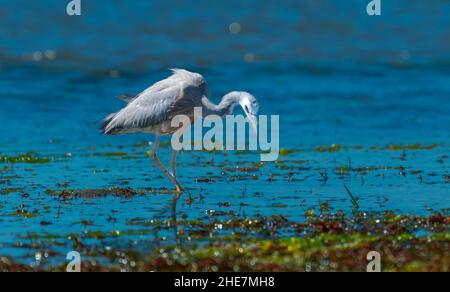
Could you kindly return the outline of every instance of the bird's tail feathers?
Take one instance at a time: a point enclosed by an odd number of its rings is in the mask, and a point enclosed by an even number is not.
[[[107,116],[102,120],[102,124],[100,127],[100,133],[103,134],[107,135],[111,135],[115,134],[114,132],[114,128],[109,127],[110,124],[114,118],[117,114],[118,113],[112,113]]]

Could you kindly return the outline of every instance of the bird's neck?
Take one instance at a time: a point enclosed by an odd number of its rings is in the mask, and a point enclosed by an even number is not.
[[[241,95],[237,92],[230,92],[224,96],[219,104],[217,105],[213,103],[207,98],[205,97],[202,101],[204,114],[207,115],[214,115],[223,116],[228,115],[233,113],[234,107],[240,103]]]

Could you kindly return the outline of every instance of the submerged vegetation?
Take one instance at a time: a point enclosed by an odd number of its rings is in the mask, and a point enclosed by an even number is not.
[[[367,150],[378,151],[389,150],[393,151],[416,150],[433,150],[440,145],[434,144],[427,145],[419,144],[410,144],[398,145],[392,144],[385,146],[369,146],[371,147],[356,146],[352,147],[348,146],[344,146],[336,144],[329,146],[317,146],[313,151],[320,152],[335,152],[339,151],[360,150]]]
[[[11,156],[1,155],[0,153],[0,163],[8,163],[12,164],[19,163],[42,164],[47,163],[51,161],[49,158],[42,158],[37,155],[37,153],[33,152],[27,152],[27,153],[15,156]]]
[[[391,151],[422,150],[432,150],[438,147],[449,147],[448,145],[428,144],[430,145],[416,144],[409,144],[399,145],[391,144],[384,146],[371,146],[367,147],[359,146],[346,146],[337,144],[333,144],[330,146],[316,146],[311,149],[281,148],[279,151],[280,156],[283,157],[302,152],[307,152],[309,151],[322,153],[326,152],[330,153],[342,151]],[[52,161],[52,158],[44,157],[33,151],[29,151],[25,153],[17,155],[4,155],[0,153],[0,163],[11,164],[19,163],[42,164],[47,163]],[[131,155],[123,151],[101,152],[93,152],[92,155],[97,157],[112,158],[138,158],[150,153],[149,149],[145,152],[141,152],[140,148],[150,148],[149,144],[145,142],[134,144],[133,146],[139,150],[135,154]],[[170,141],[165,141],[160,143],[159,148],[170,148],[171,146]],[[238,154],[247,154],[251,151],[245,150],[243,151],[238,151]],[[73,155],[70,153],[61,156],[65,158],[71,158]],[[208,152],[222,152],[227,155],[227,151],[218,151],[204,150]]]
[[[129,222],[130,226],[142,226],[142,229],[109,232],[91,231],[78,234],[28,234],[26,238],[33,241],[33,249],[40,249],[52,242],[54,246],[60,246],[65,241],[89,260],[83,261],[83,271],[365,271],[367,264],[366,256],[369,251],[376,251],[381,253],[382,271],[437,271],[448,272],[450,268],[450,237],[449,228],[450,218],[446,209],[426,217],[396,215],[392,211],[379,214],[355,213],[348,217],[341,212],[333,213],[326,211],[317,216],[313,216],[305,222],[291,222],[282,216],[219,220],[210,221],[194,220],[188,221],[158,220],[142,221],[138,219]],[[110,242],[114,238],[118,239],[125,236],[152,234],[156,230],[172,230],[176,232],[177,244],[154,242],[148,242],[146,248],[124,248],[112,246],[104,246],[93,243],[92,239]],[[31,265],[16,263],[12,258],[0,257],[0,271],[11,271],[24,270],[31,271],[48,270],[52,271],[65,270],[65,264],[46,264],[43,258]],[[62,256],[56,251],[47,250],[47,258]]]
[[[152,173],[146,152],[149,144],[141,143],[130,150],[126,147],[94,148],[69,155],[47,157],[31,152],[16,156],[0,155],[0,199],[1,221],[7,226],[19,226],[17,233],[10,233],[0,245],[0,271],[65,271],[67,251],[77,250],[82,255],[82,271],[365,271],[368,262],[365,255],[371,251],[380,252],[383,271],[449,271],[450,219],[447,209],[432,211],[446,206],[432,204],[415,192],[406,195],[423,201],[419,205],[430,212],[407,213],[398,202],[390,204],[391,200],[398,200],[398,186],[405,184],[409,187],[442,192],[449,181],[446,165],[448,158],[445,145],[432,144],[428,145],[413,144],[370,147],[338,145],[280,149],[280,159],[273,163],[254,161],[250,152],[243,152],[236,155],[228,153],[193,153],[194,159],[181,158],[183,179],[189,187],[178,200],[163,178]],[[64,165],[68,169],[77,162],[82,164],[81,172],[57,181],[58,173],[50,173]],[[46,167],[51,178],[44,183],[34,183]],[[432,166],[422,167],[422,153],[434,157]],[[373,151],[373,159],[360,158]]]

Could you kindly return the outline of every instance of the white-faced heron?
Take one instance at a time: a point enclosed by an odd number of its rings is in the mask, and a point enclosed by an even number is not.
[[[153,161],[173,183],[177,191],[181,193],[182,189],[176,178],[176,157],[177,151],[173,150],[171,161],[172,174],[167,170],[157,157],[157,152],[160,135],[172,134],[180,128],[171,127],[171,120],[177,115],[186,115],[193,121],[195,107],[201,107],[204,115],[215,115],[222,116],[232,114],[235,105],[240,105],[248,117],[252,126],[256,128],[256,117],[259,107],[258,103],[254,96],[246,92],[230,92],[223,97],[221,102],[217,105],[209,100],[209,88],[205,80],[200,74],[181,69],[173,69],[171,76],[154,84],[139,94],[119,97],[129,104],[119,111],[108,115],[104,120],[100,130],[104,134],[109,135],[138,132],[155,133],[155,139],[151,156]]]

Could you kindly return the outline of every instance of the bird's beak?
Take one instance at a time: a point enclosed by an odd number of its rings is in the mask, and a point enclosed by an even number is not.
[[[257,116],[252,114],[247,114],[248,119],[250,122],[251,127],[252,127],[256,134],[257,132]]]

